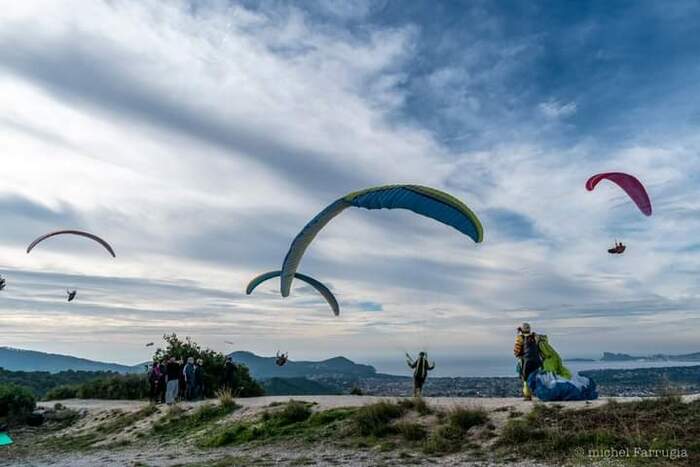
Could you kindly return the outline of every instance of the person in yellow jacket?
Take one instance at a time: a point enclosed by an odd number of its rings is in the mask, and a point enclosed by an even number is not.
[[[523,395],[525,400],[532,400],[532,395],[527,382],[528,377],[542,366],[542,358],[539,347],[539,336],[532,332],[530,324],[525,322],[518,329],[518,333],[516,336],[514,347],[514,356],[520,360],[520,376],[523,383]]]

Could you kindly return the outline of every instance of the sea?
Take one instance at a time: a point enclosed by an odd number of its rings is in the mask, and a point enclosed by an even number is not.
[[[512,359],[487,357],[483,358],[457,359],[450,357],[430,356],[430,360],[435,360],[436,366],[435,370],[431,372],[431,376],[436,377],[516,377],[516,361]],[[700,362],[664,361],[569,361],[564,360],[564,364],[572,371],[577,372],[598,369],[626,369],[649,368],[694,366],[700,366]],[[367,362],[375,367],[378,372],[393,375],[407,376],[411,374],[404,359],[397,358],[393,360],[376,360]]]

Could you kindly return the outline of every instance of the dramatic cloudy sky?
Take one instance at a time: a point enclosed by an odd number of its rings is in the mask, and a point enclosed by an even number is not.
[[[3,4],[0,22],[0,271],[9,283],[0,296],[0,344],[133,364],[149,356],[143,345],[169,331],[188,336],[219,350],[248,349],[265,355],[284,348],[296,359],[344,355],[363,361],[400,358],[402,351],[425,345],[434,355],[509,356],[516,323],[528,319],[566,355],[596,355],[603,350],[647,353],[697,351],[700,327],[699,242],[700,106],[700,7],[697,2],[554,2],[302,1],[34,1]],[[478,245],[450,228],[408,212],[349,210],[329,224],[309,249],[299,269],[329,284],[341,302],[341,316],[335,319],[315,292],[297,283],[289,299],[280,298],[278,282],[269,282],[250,297],[243,292],[250,277],[279,267],[292,238],[313,215],[343,193],[383,183],[418,183],[448,190],[473,209],[485,225],[485,243]],[[654,216],[646,219],[614,185],[602,184],[591,194],[583,188],[588,175],[605,170],[629,171],[644,181],[654,202]],[[35,236],[58,227],[81,228],[101,234],[115,246],[117,259],[85,239],[52,239],[27,255],[23,249]],[[623,257],[605,253],[616,237],[630,245]],[[79,290],[76,302],[65,303],[66,287]]]

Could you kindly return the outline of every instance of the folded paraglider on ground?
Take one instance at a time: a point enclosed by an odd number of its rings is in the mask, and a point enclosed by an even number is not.
[[[542,365],[540,369],[529,376],[527,383],[531,391],[541,401],[571,401],[594,400],[598,398],[595,382],[590,378],[573,373],[564,366],[560,356],[549,343],[546,335],[539,335],[538,344],[542,358]]]

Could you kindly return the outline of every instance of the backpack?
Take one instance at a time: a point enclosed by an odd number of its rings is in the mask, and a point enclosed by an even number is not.
[[[523,336],[523,352],[522,357],[524,361],[539,361],[541,360],[538,341],[537,337],[534,333],[530,333]]]

